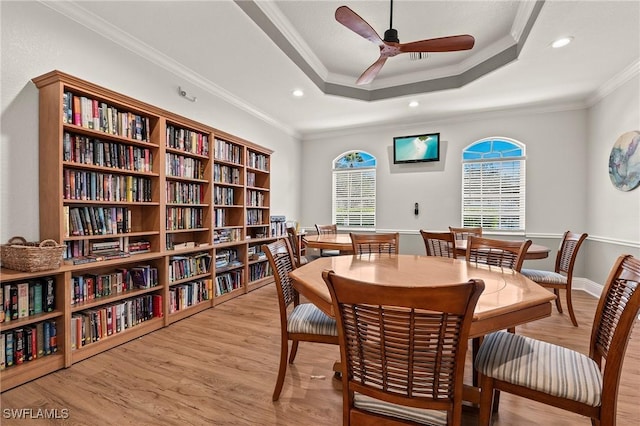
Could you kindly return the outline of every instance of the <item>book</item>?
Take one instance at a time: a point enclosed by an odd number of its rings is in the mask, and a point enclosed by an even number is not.
[[[43,312],[51,312],[55,310],[55,281],[54,277],[44,277],[43,280]]]
[[[18,294],[18,318],[25,318],[29,316],[29,282],[24,282],[26,283],[21,283],[17,284]]]
[[[23,328],[19,328],[14,331],[14,362],[16,365],[23,364],[25,360],[25,333]]]
[[[30,327],[25,327],[24,332],[24,355],[25,361],[30,361],[34,359],[34,335],[33,331],[35,331]],[[37,356],[37,349],[36,354]]]
[[[1,336],[0,334],[0,370],[4,370],[6,367],[6,356],[5,341],[5,337],[3,333]]]
[[[5,341],[5,351],[6,361],[5,363],[7,367],[14,365],[14,334],[12,330],[8,332],[3,334],[3,337]]]
[[[19,312],[18,301],[18,289],[17,285],[14,284],[10,286],[10,305],[11,319],[13,320],[18,319]]]
[[[0,309],[0,323],[5,321],[5,317],[4,298],[4,286],[0,285],[0,302],[2,305]]]
[[[43,323],[41,322],[36,324],[36,340],[37,356],[40,357],[44,356],[44,330]]]
[[[36,281],[30,284],[30,292],[33,292],[33,305],[30,304],[30,309],[33,308],[33,314],[39,314],[43,312],[43,300],[42,281]]]

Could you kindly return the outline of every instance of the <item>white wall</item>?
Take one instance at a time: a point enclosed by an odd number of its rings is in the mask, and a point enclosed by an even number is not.
[[[496,136],[512,138],[525,143],[527,160],[526,227],[528,237],[543,238],[550,235],[554,238],[543,243],[556,249],[558,236],[568,229],[586,229],[585,211],[587,203],[586,192],[573,189],[581,187],[587,176],[586,111],[581,109],[544,112],[500,112],[437,122],[427,122],[408,126],[386,127],[328,134],[303,141],[303,182],[302,205],[303,225],[312,227],[316,223],[327,223],[331,221],[331,163],[337,156],[350,149],[364,150],[377,157],[377,228],[398,230],[417,233],[418,229],[447,230],[449,226],[461,226],[461,153],[466,146],[482,138]],[[441,162],[404,165],[394,165],[391,149],[393,137],[425,132],[441,132]],[[424,252],[422,241],[407,241],[401,244],[405,252]],[[416,218],[413,207],[416,201],[420,206],[420,213]]]
[[[298,140],[286,132],[271,125],[205,91],[197,92],[198,101],[194,104],[177,95],[177,86],[192,87],[163,68],[153,64],[37,2],[1,2],[1,109],[0,180],[0,243],[16,234],[31,240],[39,239],[38,164],[38,91],[30,79],[56,69],[137,99],[206,124],[274,150],[271,179],[271,214],[283,214],[289,217],[299,217],[299,198],[293,195],[300,192],[300,145]]]
[[[609,93],[588,110],[588,177],[582,189],[589,195],[586,213],[588,231],[591,237],[588,241],[585,259],[587,267],[586,274],[591,280],[601,283],[605,281],[612,264],[620,254],[632,254],[640,257],[640,188],[626,192],[616,189],[611,182],[608,171],[608,161],[612,146],[621,134],[635,130],[640,132],[640,79],[637,62],[634,76],[623,84]]]

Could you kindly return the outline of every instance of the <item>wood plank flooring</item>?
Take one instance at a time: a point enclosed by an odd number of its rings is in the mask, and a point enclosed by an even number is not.
[[[3,426],[36,424],[101,425],[342,425],[342,403],[339,383],[332,379],[332,365],[339,357],[338,347],[319,344],[301,343],[295,363],[289,367],[280,400],[272,403],[271,398],[277,372],[279,345],[279,322],[275,287],[270,285],[176,323],[168,327],[11,390],[0,394],[0,422]],[[567,314],[559,315],[554,309],[552,317],[518,327],[518,333],[561,344],[586,353],[596,299],[578,290],[573,297],[580,328],[573,328]],[[504,426],[546,425],[591,425],[587,418],[509,395],[502,394],[499,414],[493,424]],[[640,332],[637,327],[628,348],[622,374],[617,417],[619,426],[640,425]],[[40,410],[57,410],[61,417],[68,409],[68,420],[11,419],[10,409],[30,409],[34,418]],[[476,425],[475,415],[466,412],[463,425]]]

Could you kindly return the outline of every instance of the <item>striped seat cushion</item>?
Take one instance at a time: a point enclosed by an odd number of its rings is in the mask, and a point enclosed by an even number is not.
[[[538,283],[545,284],[567,284],[567,277],[559,273],[549,271],[529,269],[522,269],[520,273],[524,275],[528,278]]]
[[[497,332],[486,336],[477,354],[475,366],[480,373],[498,380],[529,388],[555,396],[580,402],[596,407],[601,404],[602,384],[601,371],[592,359],[578,352],[559,346],[511,333]]]
[[[310,303],[304,303],[296,306],[288,316],[287,329],[289,333],[300,333],[338,336],[335,319],[328,316],[314,305]]]
[[[355,392],[354,397],[354,406],[361,410],[416,422],[428,425],[447,425],[447,415],[445,411],[432,410],[403,406],[376,399]]]

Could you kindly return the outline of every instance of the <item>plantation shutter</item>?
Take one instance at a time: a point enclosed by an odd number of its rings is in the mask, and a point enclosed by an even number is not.
[[[463,227],[469,227],[480,226],[488,230],[520,231],[524,232],[525,228],[525,160],[513,160],[485,161],[463,163],[463,194],[462,207]]]
[[[333,185],[334,189],[333,194],[333,222],[339,226],[375,228],[375,209],[376,203],[375,199],[376,191],[376,173],[375,169],[360,169],[356,170],[335,170],[333,174]]]

